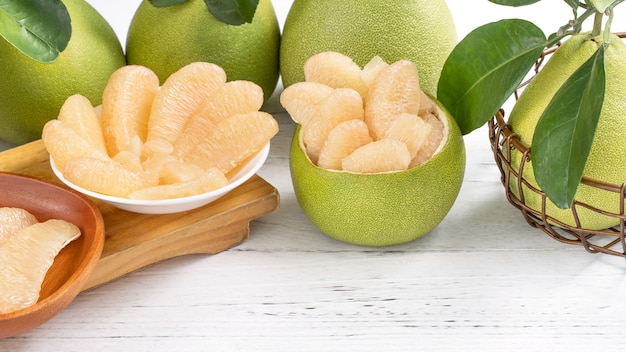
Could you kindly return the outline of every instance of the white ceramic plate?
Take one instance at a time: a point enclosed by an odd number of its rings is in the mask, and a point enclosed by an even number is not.
[[[121,209],[137,213],[150,214],[163,214],[181,212],[197,208],[208,204],[216,200],[245,182],[255,174],[262,167],[269,154],[270,142],[265,147],[237,171],[234,175],[230,175],[228,185],[216,190],[209,192],[192,196],[172,199],[158,200],[135,200],[126,198],[110,196],[88,190],[72,183],[63,177],[63,175],[56,166],[51,156],[50,160],[51,168],[56,176],[67,186],[81,193]]]

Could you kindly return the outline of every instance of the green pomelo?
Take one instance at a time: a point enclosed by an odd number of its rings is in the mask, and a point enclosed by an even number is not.
[[[584,176],[620,186],[626,180],[624,169],[626,162],[626,100],[624,96],[626,77],[626,46],[617,36],[612,36],[605,53],[606,81],[605,95],[600,118],[590,153],[584,171]],[[511,112],[508,122],[525,146],[531,146],[535,127],[541,115],[558,89],[601,45],[601,37],[592,37],[588,32],[573,36],[562,44],[522,93]],[[619,214],[620,203],[619,194],[581,184],[576,192],[575,200],[615,214]],[[582,207],[576,207],[582,228],[595,230],[608,228],[619,224],[619,220],[615,217],[606,216]],[[546,206],[546,214],[569,226],[576,226],[572,210],[559,208],[548,199]],[[523,189],[526,205],[537,211],[541,211],[541,196],[525,187]],[[533,187],[539,188],[535,180],[531,161],[525,165],[523,176]],[[512,153],[512,166],[519,168],[522,155],[518,150]],[[517,188],[511,190],[518,196]],[[511,182],[515,184],[516,179]]]
[[[337,51],[350,57],[362,68],[371,58],[378,55],[389,63],[403,59],[407,59],[417,64],[420,76],[420,85],[424,91],[434,96],[443,64],[457,42],[456,29],[450,12],[444,0],[419,0],[397,1],[359,0],[295,0],[285,21],[280,51],[280,69],[284,87],[304,80],[303,65],[308,58],[317,53],[328,51]]]
[[[55,62],[46,64],[38,62],[24,55],[4,39],[0,37],[0,118],[0,138],[15,144],[21,144],[41,138],[42,127],[47,121],[56,118],[64,101],[71,95],[80,94],[85,96],[95,105],[100,105],[103,90],[111,74],[118,68],[126,64],[122,46],[110,25],[93,7],[83,0],[63,0],[71,17],[72,35],[66,48]]]
[[[466,156],[464,143],[459,128],[447,112],[439,105],[439,115],[444,124],[444,138],[438,152],[422,165],[405,171],[373,174],[362,174],[324,169],[313,165],[303,150],[299,124],[297,127],[292,142],[290,154],[290,167],[292,180],[297,200],[304,213],[319,230],[329,236],[338,240],[359,245],[374,246],[385,246],[410,242],[426,234],[436,227],[445,217],[457,198],[464,177]]]
[[[253,81],[263,89],[266,101],[275,90],[279,75],[279,52],[280,30],[273,6],[270,0],[260,0],[253,21],[239,26],[228,25],[215,18],[208,10],[204,0],[190,0],[182,4],[161,8],[153,7],[148,0],[143,0],[134,15],[129,28],[126,44],[126,52],[128,63],[146,66],[154,71],[162,83],[173,73],[184,66],[193,62],[202,61],[217,64],[225,70],[228,81],[241,80]]]

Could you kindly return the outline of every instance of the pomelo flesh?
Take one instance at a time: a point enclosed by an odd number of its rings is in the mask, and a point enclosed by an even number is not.
[[[58,219],[51,219],[44,222],[39,222],[20,229],[0,247],[0,314],[7,314],[30,306],[36,303],[39,298],[41,287],[48,269],[52,266],[54,259],[63,247],[81,235],[80,229],[72,223]]]

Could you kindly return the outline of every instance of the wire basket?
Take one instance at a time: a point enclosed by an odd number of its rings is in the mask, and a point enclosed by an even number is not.
[[[620,185],[608,183],[599,180],[583,177],[581,184],[597,189],[601,192],[609,192],[611,197],[619,198],[619,211],[611,212],[599,209],[590,204],[586,204],[576,199],[570,209],[572,217],[576,226],[565,224],[546,213],[547,196],[523,177],[524,168],[531,159],[531,152],[530,147],[523,144],[504,119],[505,111],[501,109],[488,123],[490,142],[496,163],[501,173],[501,179],[509,202],[521,211],[528,224],[541,230],[556,240],[563,243],[583,246],[589,253],[603,253],[626,258],[626,242],[625,238],[626,220],[624,205],[626,190],[626,181]],[[582,209],[613,218],[618,225],[614,227],[601,230],[594,230],[581,227],[579,214]],[[539,71],[547,57],[556,51],[558,45],[545,50],[535,64],[534,69],[535,74]],[[529,192],[540,199],[541,209],[533,209],[526,202]],[[513,165],[512,156],[515,151],[519,151],[522,155],[519,164]],[[515,94],[516,99],[521,89],[529,83],[530,79],[523,83]],[[626,38],[626,32],[615,34],[622,38]]]

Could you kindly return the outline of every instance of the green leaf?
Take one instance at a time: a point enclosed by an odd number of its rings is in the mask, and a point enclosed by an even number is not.
[[[519,6],[523,6],[532,4],[537,2],[541,0],[489,0],[490,2],[502,5],[518,7]]]
[[[560,208],[567,208],[571,207],[577,188],[581,180],[588,155],[589,155],[602,108],[605,86],[604,45],[602,45],[597,52],[580,67],[563,85],[554,96],[540,118],[534,133],[531,151],[535,179],[546,195]]]
[[[205,0],[205,1],[210,13],[222,22],[232,25],[240,25],[252,22],[258,4],[258,0]]]
[[[157,8],[163,7],[167,7],[184,3],[188,1],[189,0],[149,0],[149,2],[155,7],[159,7]]]
[[[597,11],[602,13],[606,11],[606,9],[610,7],[615,1],[616,0],[588,0],[588,1]]]
[[[65,5],[59,0],[0,0],[0,35],[20,51],[26,55],[38,61],[46,63],[53,62],[57,59],[61,51],[65,50],[71,35],[71,21]]]
[[[564,0],[574,11],[576,14],[576,11],[578,8],[580,4],[580,1],[578,0]]]
[[[540,28],[528,21],[517,19],[509,19],[487,24],[475,29],[459,42],[445,62],[438,85],[437,97],[457,121],[462,133],[466,134],[483,125],[490,119],[513,93],[539,57],[546,45],[546,38]]]

